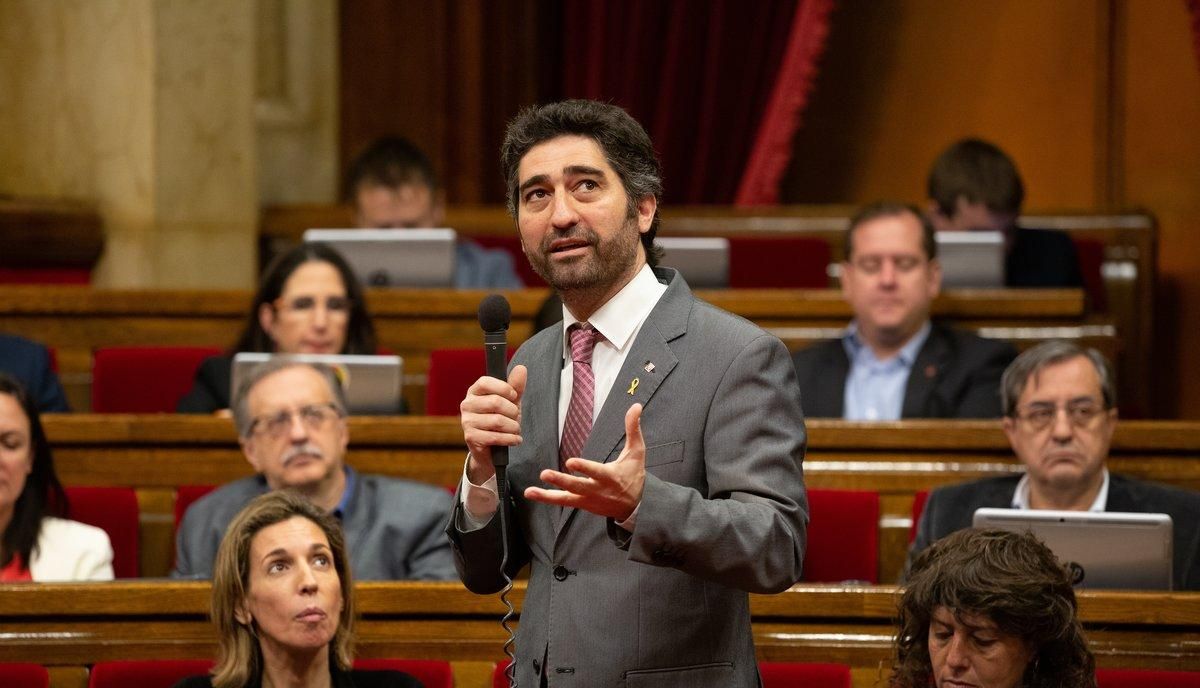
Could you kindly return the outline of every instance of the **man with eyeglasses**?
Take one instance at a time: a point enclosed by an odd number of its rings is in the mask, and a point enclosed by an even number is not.
[[[1117,422],[1116,392],[1110,365],[1098,351],[1065,341],[1048,341],[1023,352],[1003,374],[1003,427],[1015,454],[1026,469],[1023,475],[992,478],[935,489],[930,495],[920,519],[909,559],[940,537],[971,526],[974,511],[980,507],[1108,512],[1167,513],[1174,522],[1174,581],[1178,589],[1200,589],[1200,493],[1137,480],[1109,472],[1105,466],[1112,435]]]
[[[241,447],[256,475],[223,486],[196,501],[188,510],[177,533],[177,554],[173,577],[208,578],[224,531],[236,514],[252,499],[274,489],[289,489],[301,493],[318,506],[338,516],[342,522],[355,578],[367,580],[456,579],[450,546],[441,530],[451,511],[451,497],[444,489],[405,480],[359,473],[343,462],[349,439],[344,392],[331,367],[277,359],[255,368],[238,388],[232,409]]]
[[[846,231],[841,280],[843,295],[855,314],[843,337],[809,346],[792,355],[800,384],[802,408],[807,417],[838,417],[850,420],[881,421],[908,418],[995,418],[999,408],[999,379],[1005,367],[1017,354],[1009,343],[992,340],[929,321],[931,305],[941,289],[941,273],[933,229],[914,207],[882,201],[862,208],[851,220]]]

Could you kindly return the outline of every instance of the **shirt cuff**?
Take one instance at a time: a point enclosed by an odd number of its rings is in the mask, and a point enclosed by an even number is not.
[[[467,476],[467,465],[465,464],[459,492],[462,507],[459,529],[464,532],[480,529],[488,524],[498,508],[498,495],[495,475],[491,476],[481,485],[472,484]],[[468,454],[467,463],[471,459]]]
[[[637,515],[640,508],[640,501],[628,518],[620,522],[614,522],[616,526],[630,533],[634,531],[636,524]]]

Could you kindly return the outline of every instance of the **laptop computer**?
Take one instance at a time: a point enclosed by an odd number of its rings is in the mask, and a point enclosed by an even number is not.
[[[242,352],[235,355],[233,360],[231,384],[232,393],[236,394],[240,383],[255,367],[275,358],[285,358],[307,363],[321,363],[333,368],[341,381],[346,396],[349,413],[359,415],[393,415],[399,413],[401,406],[401,385],[404,361],[398,356],[299,354],[279,354]]]
[[[663,249],[663,257],[659,264],[678,270],[691,288],[727,288],[729,284],[729,241],[724,238],[684,237],[658,237],[655,242]]]
[[[1173,522],[1167,514],[1004,509],[1000,508],[980,508],[974,512],[973,526],[984,528],[996,528],[1017,532],[1031,532],[1045,543],[1062,562],[1083,572],[1076,587],[1145,590],[1172,590],[1173,554]]]
[[[303,236],[304,242],[321,242],[340,252],[365,287],[402,287],[453,288],[456,259],[456,231],[446,228],[426,228],[422,229],[308,229]]]
[[[1002,288],[1005,283],[1005,250],[1003,233],[995,231],[941,231],[935,233],[938,246],[938,259],[942,269],[942,287],[947,288]]]

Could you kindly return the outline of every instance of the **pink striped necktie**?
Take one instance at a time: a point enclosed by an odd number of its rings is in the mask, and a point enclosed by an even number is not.
[[[573,381],[571,398],[564,423],[560,447],[559,470],[564,470],[566,458],[579,457],[592,428],[593,419],[595,383],[592,365],[592,354],[598,335],[597,331],[588,323],[576,323],[569,328],[569,334],[573,367]]]

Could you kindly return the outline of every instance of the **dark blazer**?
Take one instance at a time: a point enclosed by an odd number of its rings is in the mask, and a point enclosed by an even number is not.
[[[355,670],[344,672],[331,667],[332,688],[423,688],[423,684],[408,674],[397,671],[365,671]],[[186,677],[175,684],[172,688],[212,688],[212,679],[210,675]],[[252,679],[244,688],[261,688],[261,675]]]
[[[1077,254],[1073,241],[1065,232],[1054,230],[1019,228],[1014,233],[1012,243],[1006,259],[1006,286],[1022,288],[1082,288],[1084,284]]]
[[[901,416],[905,418],[992,418],[1001,416],[1000,379],[1005,368],[1016,356],[1016,349],[1008,342],[982,338],[974,334],[935,323],[917,355],[907,383]],[[841,339],[818,343],[798,351],[793,356],[801,391],[801,400],[806,417],[843,417],[845,386],[850,367],[850,362]]]
[[[1174,529],[1173,541],[1174,559],[1173,575],[1175,588],[1182,590],[1200,590],[1200,493],[1155,483],[1137,480],[1110,472],[1109,490],[1106,512],[1165,513],[1172,517]],[[1005,476],[938,488],[931,493],[920,518],[915,539],[910,548],[909,563],[916,554],[933,542],[951,533],[971,526],[975,510],[982,507],[1009,508],[1020,476]]]
[[[800,578],[806,541],[807,503],[801,467],[806,434],[789,356],[781,341],[754,325],[694,298],[680,275],[660,268],[655,275],[669,285],[639,331],[582,451],[583,456],[611,462],[624,447],[624,414],[633,403],[645,404],[641,422],[646,446],[644,491],[632,535],[597,515],[523,500],[523,488],[540,484],[540,469],[558,465],[558,385],[563,364],[563,328],[546,329],[521,345],[512,362],[528,366],[528,383],[521,401],[522,443],[510,449],[508,475],[515,504],[507,505],[513,538],[508,573],[514,577],[525,562],[532,562],[517,633],[516,668],[518,686],[584,686],[688,686],[692,688],[756,688],[759,684],[750,621],[748,592],[781,592]],[[463,532],[456,526],[460,506],[456,498],[455,517],[447,525],[460,575],[469,589],[486,595],[502,589],[499,516],[480,529]]]
[[[67,403],[63,389],[57,376],[51,369],[49,351],[45,346],[18,336],[0,334],[0,370],[10,375],[24,386],[40,412],[66,412],[70,410]]]
[[[232,357],[225,355],[207,357],[197,369],[192,389],[177,403],[177,411],[181,413],[212,413],[218,410],[230,408],[231,398],[231,386]]]

